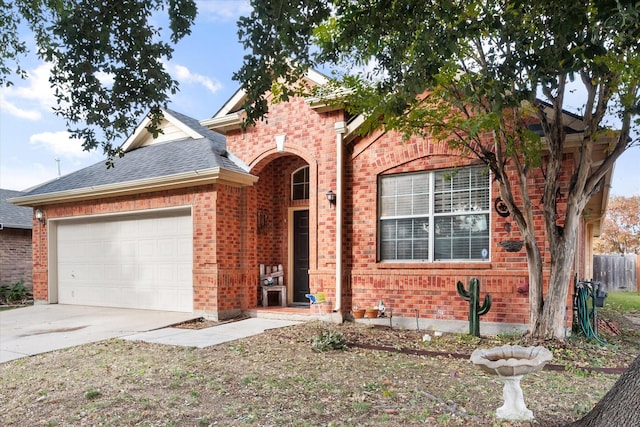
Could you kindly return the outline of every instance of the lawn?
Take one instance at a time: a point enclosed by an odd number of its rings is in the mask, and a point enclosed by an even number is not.
[[[607,297],[605,301],[605,305],[609,306],[616,311],[623,313],[631,313],[640,314],[640,293],[636,292],[610,292]]]
[[[518,336],[482,338],[451,334],[423,341],[424,332],[371,327],[349,323],[338,325],[312,322],[291,327],[269,331],[261,335],[204,349],[185,348],[116,340],[111,340],[17,360],[0,365],[0,426],[42,425],[47,426],[89,425],[118,426],[384,426],[390,425],[516,426],[532,424],[501,422],[494,417],[495,409],[502,404],[502,383],[496,378],[483,373],[465,358],[449,357],[449,353],[469,355],[474,348],[521,342]],[[619,374],[603,372],[589,368],[625,368],[640,350],[640,333],[623,315],[615,322],[623,332],[616,336],[603,336],[610,344],[601,346],[574,337],[561,346],[546,343],[554,352],[553,369],[525,376],[522,385],[527,406],[534,411],[539,426],[561,425],[584,415],[615,382]],[[340,332],[351,346],[346,350],[314,352],[311,345],[313,338],[329,331]],[[410,349],[415,353],[402,352],[398,349]]]

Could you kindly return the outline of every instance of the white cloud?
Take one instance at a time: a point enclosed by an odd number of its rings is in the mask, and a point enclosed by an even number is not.
[[[4,96],[0,96],[0,110],[10,115],[18,118],[23,119],[34,121],[41,120],[42,116],[41,112],[33,109],[21,108],[10,102],[6,100]]]
[[[56,100],[54,95],[54,91],[51,87],[49,80],[51,69],[51,64],[47,63],[42,63],[37,67],[29,72],[29,77],[23,81],[27,84],[19,86],[18,85],[7,88],[4,95],[8,98],[17,99],[35,102],[42,109],[49,110],[56,105]]]
[[[187,67],[176,64],[168,64],[169,72],[174,75],[177,80],[184,84],[191,83],[199,84],[203,86],[213,94],[222,89],[222,84],[218,81],[209,77],[196,73],[191,72]]]
[[[70,158],[83,158],[90,157],[93,153],[83,150],[80,140],[71,138],[71,134],[66,131],[60,131],[58,132],[45,132],[31,135],[29,139],[30,144],[45,148],[53,153],[53,154]]]
[[[28,78],[15,82],[14,86],[3,88],[0,103],[3,113],[22,119],[35,121],[41,119],[44,112],[51,113],[52,108],[57,105],[55,96],[49,80],[51,68],[51,64],[47,63],[42,63],[28,72]]]
[[[198,15],[214,21],[230,21],[235,20],[242,15],[248,15],[252,10],[252,9],[248,0],[197,0]]]

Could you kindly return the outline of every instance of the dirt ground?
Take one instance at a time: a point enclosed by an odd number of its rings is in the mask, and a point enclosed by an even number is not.
[[[623,318],[612,320],[621,330],[620,335],[608,337],[610,344],[603,346],[573,338],[563,345],[544,343],[554,351],[553,369],[525,376],[522,381],[525,401],[536,417],[536,423],[499,421],[494,410],[502,404],[502,383],[496,378],[482,372],[465,358],[450,357],[445,354],[468,355],[477,347],[487,348],[508,343],[521,343],[520,337],[475,338],[465,335],[447,335],[423,341],[424,332],[370,327],[348,323],[337,325],[315,322],[269,331],[261,335],[204,349],[186,348],[116,340],[111,340],[17,360],[0,365],[0,425],[7,426],[407,426],[419,425],[484,426],[550,426],[563,425],[584,415],[614,383],[619,374],[591,371],[589,367],[625,369],[640,350],[640,334],[637,327]],[[311,345],[313,338],[329,331],[341,332],[349,346],[346,350],[314,352]],[[399,349],[412,349],[415,354],[402,353]]]

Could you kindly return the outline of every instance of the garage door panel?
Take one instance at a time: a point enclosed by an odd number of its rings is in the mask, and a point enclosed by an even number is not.
[[[155,251],[156,245],[154,240],[149,239],[145,239],[138,242],[138,256],[145,258],[147,257],[151,258],[155,257],[156,253]]]
[[[68,264],[60,265],[58,269],[60,278],[69,283],[78,285],[87,281],[94,277],[99,277],[103,274],[104,270],[100,264],[72,264]]]
[[[179,256],[182,260],[182,258],[190,256],[191,253],[192,255],[193,249],[193,243],[191,239],[177,239],[177,256]]]
[[[105,251],[105,247],[104,242],[100,241],[91,241],[84,246],[84,255],[83,253],[85,259],[95,259],[104,256]]]
[[[174,235],[181,234],[180,230],[184,229],[184,227],[190,226],[188,217],[170,217],[165,218],[161,218],[156,224],[158,228],[158,232],[164,233],[166,235]]]
[[[106,217],[58,223],[58,298],[60,303],[192,312],[193,308],[192,270],[193,266],[192,223],[190,214],[163,213],[132,217]]]
[[[178,280],[177,270],[179,266],[175,265],[163,265],[158,267],[157,272],[157,276],[155,279],[160,283],[170,283]]]
[[[190,264],[184,263],[178,265],[177,273],[177,277],[176,280],[181,282],[192,278],[192,265]]]
[[[117,264],[105,264],[104,277],[105,281],[117,281],[121,280],[126,276],[123,272],[126,266],[121,265]]]
[[[131,259],[135,260],[137,255],[137,241],[130,238],[129,237],[125,238],[121,237],[119,241],[115,242],[109,242],[113,246],[112,251],[115,258],[123,260],[124,259]],[[127,236],[131,236],[128,233]]]
[[[160,258],[172,258],[177,256],[177,243],[174,239],[170,239],[167,238],[163,239],[159,239],[157,242],[157,256]]]
[[[107,299],[113,297],[113,292],[117,290],[111,288],[98,286],[84,282],[80,282],[73,287],[63,287],[59,293],[59,300],[63,303],[73,303],[65,301],[83,301],[82,304],[87,305],[94,305],[101,306],[101,303]]]

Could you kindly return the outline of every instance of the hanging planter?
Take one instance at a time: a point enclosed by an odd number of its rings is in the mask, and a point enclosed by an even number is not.
[[[505,240],[507,241],[500,242],[499,245],[504,248],[507,252],[517,252],[521,250],[523,246],[524,242],[523,241],[515,240]]]

